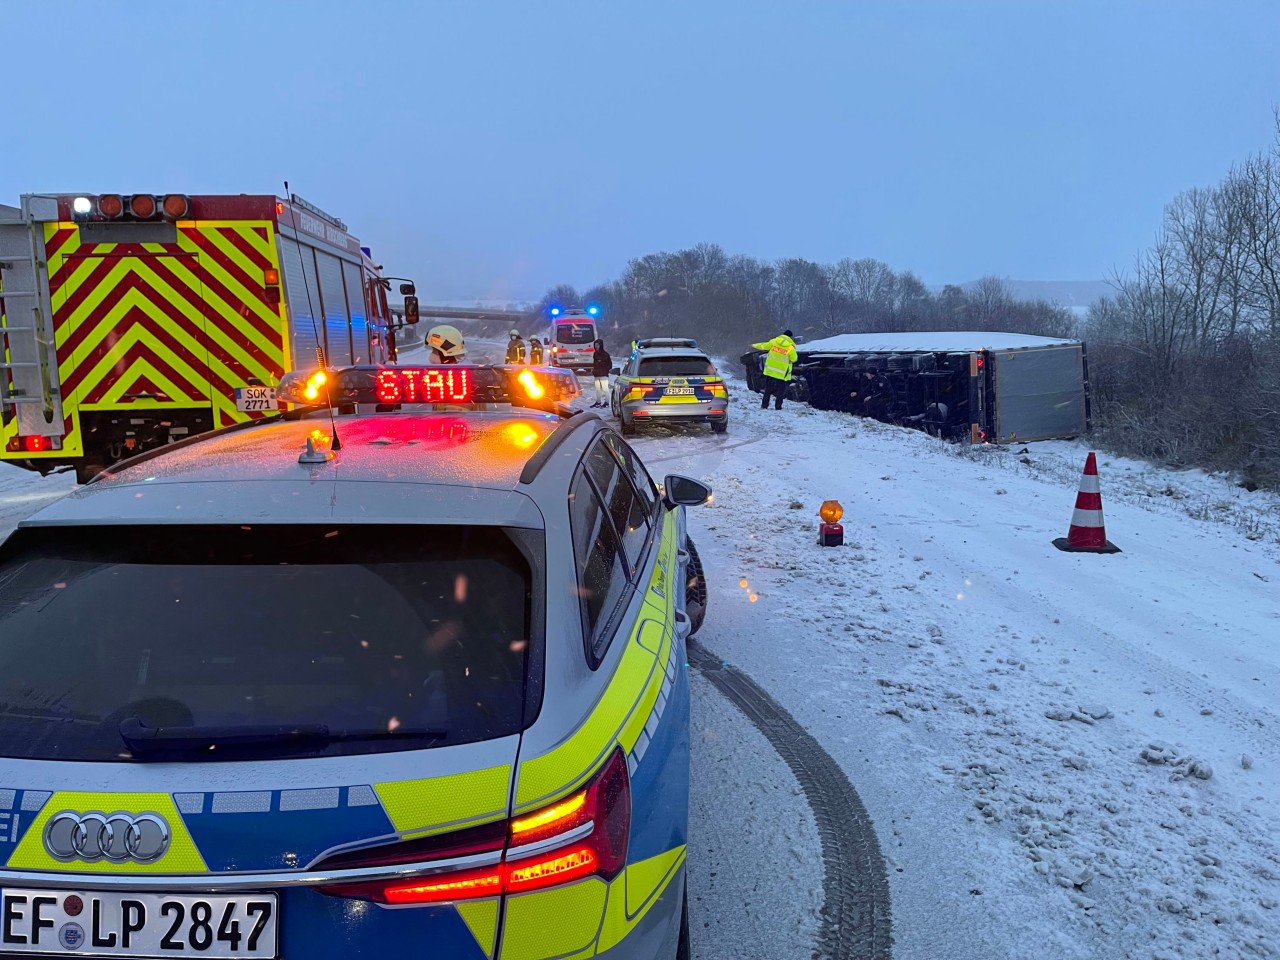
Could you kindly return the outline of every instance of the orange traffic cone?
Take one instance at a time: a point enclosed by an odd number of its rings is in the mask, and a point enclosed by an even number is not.
[[[1055,539],[1052,543],[1061,550],[1073,552],[1115,553],[1121,550],[1106,539],[1098,474],[1095,453],[1090,451],[1087,457],[1071,523],[1067,537]]]

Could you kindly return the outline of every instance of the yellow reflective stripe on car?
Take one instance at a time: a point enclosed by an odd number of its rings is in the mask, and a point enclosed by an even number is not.
[[[425,836],[499,820],[506,816],[511,774],[511,765],[502,765],[479,770],[438,777],[375,784],[375,789],[389,818],[397,831],[410,836]]]
[[[657,667],[652,673],[635,710],[631,713],[618,736],[618,740],[625,751],[630,754],[649,720],[659,696],[666,673],[663,667],[668,659],[672,640],[670,629],[660,632],[660,642],[655,660]],[[653,620],[646,623],[652,624]]]
[[[668,890],[686,860],[687,847],[683,845],[653,857],[630,865],[610,883],[592,877],[574,884],[508,896],[502,928],[502,944],[499,960],[541,960],[548,957],[564,958],[593,955],[614,948],[627,937]]]
[[[37,815],[6,864],[8,869],[33,869],[114,874],[176,873],[191,874],[207,873],[208,869],[170,795],[165,793],[107,793],[62,791],[54,793]],[[152,863],[129,862],[115,863],[102,859],[90,863],[78,860],[68,862],[55,859],[44,847],[44,829],[49,820],[64,811],[79,814],[97,812],[109,816],[116,813],[138,814],[153,813],[164,819],[170,831],[170,842],[167,851]]]
[[[687,847],[682,845],[652,858],[628,866],[625,872],[610,887],[605,916],[596,948],[602,952],[616,946],[635,928],[668,888],[686,859]],[[672,891],[678,896],[682,891]]]
[[[507,897],[504,920],[500,960],[541,960],[552,957],[593,956],[595,942],[601,928],[609,887],[605,881],[593,877],[573,884]]]
[[[653,633],[652,646],[658,646],[662,625],[652,620],[645,620],[638,627],[615,671],[611,682],[585,722],[567,739],[549,752],[521,763],[516,795],[516,813],[539,806],[575,789],[602,765],[649,686],[661,676],[661,670],[654,654],[636,641],[636,637],[645,630]]]
[[[456,905],[457,910],[486,956],[492,960],[496,947],[496,938],[498,923],[499,901],[496,897],[492,899],[461,902]]]
[[[627,642],[627,646],[609,684],[585,721],[566,740],[545,754],[520,762],[515,801],[515,814],[549,802],[577,788],[601,766],[617,742],[628,752],[633,748],[657,698],[669,650],[672,591],[678,588],[674,581],[677,524],[674,512],[666,512],[654,572],[646,589],[641,618]],[[660,592],[650,603],[656,586]]]
[[[657,895],[669,882],[686,857],[687,847],[682,845],[649,859],[629,865],[626,869],[625,913],[629,920],[635,922],[651,907]]]

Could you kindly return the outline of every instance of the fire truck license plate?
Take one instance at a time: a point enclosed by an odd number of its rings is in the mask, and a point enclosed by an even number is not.
[[[276,391],[274,387],[260,386],[251,386],[235,389],[237,409],[244,412],[263,411],[274,411],[278,409],[278,404],[276,398]]]
[[[0,950],[9,955],[16,953],[63,954],[157,958],[191,954],[211,958],[275,958],[277,954],[277,897],[273,894],[249,894],[230,896],[194,896],[135,893],[81,892],[5,888],[0,909]]]

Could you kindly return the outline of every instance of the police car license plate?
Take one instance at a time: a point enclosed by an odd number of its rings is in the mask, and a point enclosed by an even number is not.
[[[7,888],[0,892],[0,953],[78,954],[85,956],[111,956],[154,958],[193,954],[211,958],[275,958],[277,954],[277,897],[273,894],[225,896],[198,896],[128,893],[84,892]]]
[[[278,409],[275,388],[266,386],[250,386],[235,389],[236,404],[238,410],[246,412],[257,412],[274,411]]]
[[[694,391],[693,387],[683,386],[678,387],[667,387],[664,392],[665,395],[692,395]]]

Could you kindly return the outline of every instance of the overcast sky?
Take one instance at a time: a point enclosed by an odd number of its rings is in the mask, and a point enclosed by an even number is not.
[[[221,0],[199,4],[0,0],[5,95],[0,108],[0,203],[29,191],[279,193],[286,177],[297,193],[344,219],[391,273],[419,278],[424,299],[538,297],[552,283],[587,285],[616,277],[631,257],[706,241],[763,258],[797,256],[820,261],[872,255],[939,285],[994,274],[1020,279],[1100,279],[1152,240],[1163,205],[1182,189],[1216,182],[1233,163],[1270,144],[1280,89],[1280,0],[1054,2],[1050,0],[842,3],[799,0],[536,0],[433,2]]]

